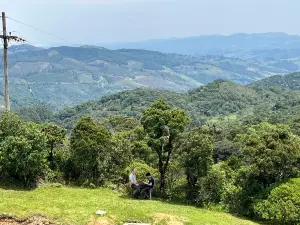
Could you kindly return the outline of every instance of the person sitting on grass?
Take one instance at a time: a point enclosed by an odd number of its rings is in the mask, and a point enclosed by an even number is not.
[[[140,193],[140,186],[136,179],[136,169],[132,169],[132,171],[130,175],[129,174],[129,179],[131,186],[132,189],[136,190],[134,194],[134,197],[137,198],[138,198],[138,197]]]
[[[144,184],[142,189],[142,193],[146,194],[145,195],[145,199],[149,199],[150,197],[150,192],[153,187],[154,187],[154,183],[155,183],[153,178],[150,173],[151,172],[147,172],[146,174],[146,178],[147,177],[149,181],[148,184]]]

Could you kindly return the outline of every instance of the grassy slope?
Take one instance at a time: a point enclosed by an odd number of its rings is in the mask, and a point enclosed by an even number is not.
[[[228,214],[224,213],[210,211],[189,206],[176,205],[155,200],[149,201],[140,200],[140,201],[125,198],[107,189],[90,189],[68,188],[41,188],[31,191],[21,191],[0,189],[0,213],[9,213],[21,217],[26,217],[35,214],[40,213],[63,223],[78,224],[87,224],[93,215],[95,217],[95,211],[99,209],[108,211],[107,217],[114,220],[114,224],[121,224],[125,221],[130,221],[153,222],[153,218],[159,213],[169,214],[178,217],[183,217],[187,220],[183,224],[230,225],[252,225],[257,224],[252,222],[236,218]],[[165,224],[160,222],[159,224]]]

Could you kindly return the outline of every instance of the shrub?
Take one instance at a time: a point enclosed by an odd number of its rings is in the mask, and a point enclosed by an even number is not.
[[[1,174],[3,177],[8,176],[23,184],[25,186],[35,185],[38,177],[43,176],[47,168],[47,163],[46,158],[47,152],[45,151],[46,147],[46,140],[44,136],[41,132],[41,128],[39,125],[22,121],[19,117],[13,114],[5,114],[0,122],[0,162]]]
[[[269,220],[277,224],[299,224],[300,222],[300,178],[295,178],[288,181],[272,189],[266,200],[262,200],[257,202],[254,206],[254,211],[256,215],[263,219]]]
[[[167,185],[166,193],[166,197],[170,200],[182,203],[186,203],[188,201],[186,197],[187,183],[185,176],[184,178],[178,179],[176,181],[173,185]]]

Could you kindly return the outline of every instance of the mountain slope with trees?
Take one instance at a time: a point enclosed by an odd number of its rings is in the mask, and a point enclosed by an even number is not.
[[[291,73],[293,74],[289,74],[282,76],[283,75],[272,76],[268,78],[263,79],[255,82],[249,85],[250,86],[254,86],[263,88],[266,87],[281,87],[286,89],[295,90],[300,90],[300,73]]]
[[[217,80],[207,85],[192,90],[187,93],[178,93],[167,91],[147,89],[138,89],[125,91],[110,95],[105,96],[98,100],[86,102],[74,107],[66,108],[58,112],[55,116],[57,120],[69,129],[70,129],[79,118],[83,116],[92,116],[94,119],[99,120],[119,115],[141,118],[142,113],[151,103],[157,99],[163,99],[173,106],[184,109],[191,119],[191,126],[197,126],[203,124],[214,118],[235,115],[246,117],[249,119],[256,114],[260,114],[261,117],[266,116],[270,117],[276,114],[285,115],[280,112],[291,110],[294,113],[292,109],[296,109],[299,105],[300,101],[300,92],[281,88],[282,87],[262,88],[245,86],[231,82],[221,80]],[[23,109],[24,116],[27,109]]]

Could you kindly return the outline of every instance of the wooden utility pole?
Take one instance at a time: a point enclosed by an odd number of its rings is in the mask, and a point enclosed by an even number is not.
[[[10,110],[9,91],[8,86],[8,66],[7,55],[8,45],[8,41],[13,40],[19,42],[24,42],[25,40],[19,37],[15,36],[11,36],[10,33],[7,36],[6,25],[6,19],[5,12],[2,12],[2,21],[3,31],[3,35],[0,35],[0,39],[1,37],[3,39],[4,49],[4,53],[3,57],[4,61],[4,92],[5,108],[6,112],[9,112]]]

